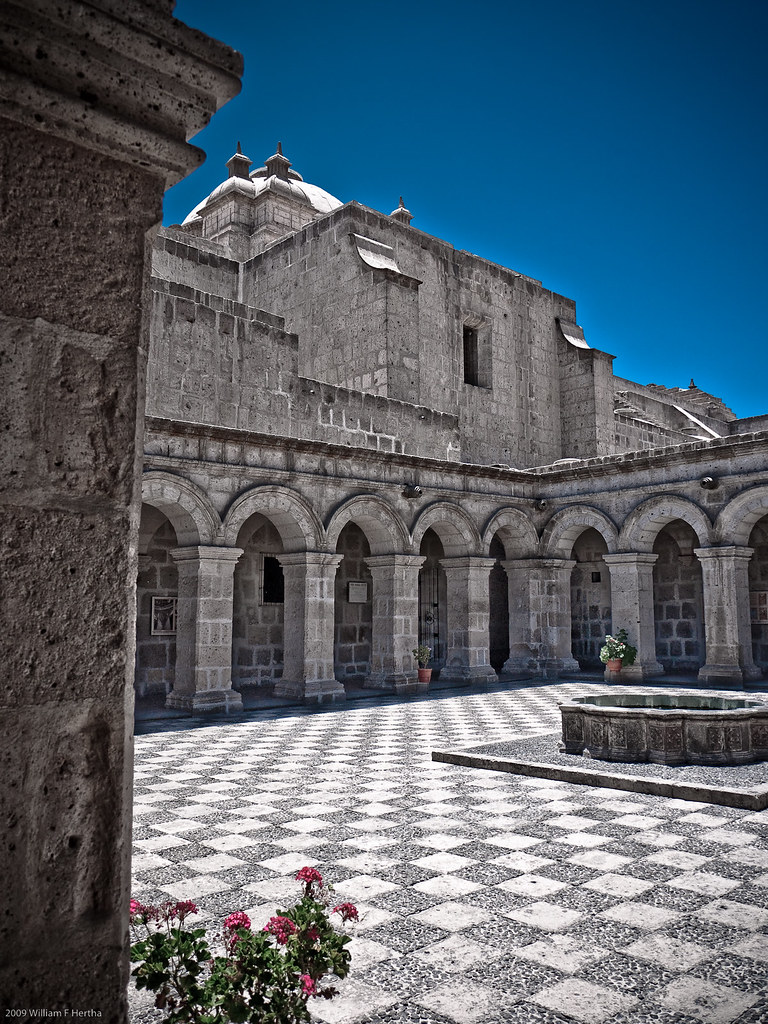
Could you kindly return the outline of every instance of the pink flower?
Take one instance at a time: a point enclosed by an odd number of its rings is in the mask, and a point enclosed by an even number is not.
[[[310,927],[306,932],[306,936],[308,940],[313,942],[319,939],[320,935],[318,929],[314,927]]]
[[[226,918],[223,924],[224,929],[235,930],[240,928],[251,929],[251,922],[248,916],[243,911],[239,911],[233,913]]]
[[[275,937],[279,944],[286,944],[290,936],[297,932],[297,927],[289,918],[277,915],[271,918],[262,930]]]
[[[132,898],[130,902],[130,914],[132,919],[139,919],[145,924],[151,921],[156,921],[160,920],[163,908],[150,905],[144,905],[139,901]]]
[[[359,921],[359,914],[355,905],[349,902],[345,902],[333,908],[333,913],[340,913],[343,922],[350,920],[355,921]]]
[[[185,901],[178,901],[173,909],[174,915],[179,917],[180,921],[182,921],[190,914],[194,914],[198,913],[198,907],[194,902],[187,900]]]
[[[316,994],[316,983],[308,974],[302,974],[299,978],[302,988],[303,995],[307,997],[312,996]]]
[[[310,886],[314,883],[316,883],[322,888],[322,875],[314,868],[304,866],[296,875],[296,880]]]

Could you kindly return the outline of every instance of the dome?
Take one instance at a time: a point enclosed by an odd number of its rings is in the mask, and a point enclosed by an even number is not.
[[[203,212],[218,200],[231,196],[236,196],[253,200],[265,193],[281,196],[310,208],[313,212],[313,216],[327,214],[342,206],[342,202],[318,186],[305,182],[300,174],[291,169],[290,162],[284,157],[279,142],[277,152],[267,160],[265,165],[248,173],[251,161],[241,153],[239,142],[238,151],[227,163],[231,175],[213,190],[205,199],[196,206],[184,220],[183,225],[188,227],[200,221]]]

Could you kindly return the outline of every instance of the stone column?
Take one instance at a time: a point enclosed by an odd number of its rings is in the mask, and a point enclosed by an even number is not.
[[[702,573],[706,651],[706,664],[699,670],[698,678],[706,683],[737,682],[759,678],[762,671],[753,663],[749,602],[748,564],[753,552],[753,548],[733,546],[714,548],[698,548],[693,551],[701,563]]]
[[[343,685],[334,678],[334,583],[337,570],[343,556],[328,553],[304,551],[277,556],[283,569],[285,585],[283,649],[283,676],[274,689],[274,696],[295,698],[310,703],[321,703],[345,699],[346,695]]]
[[[365,685],[390,689],[397,693],[414,692],[428,689],[428,683],[420,684],[417,679],[417,667],[412,651],[418,644],[418,572],[425,560],[424,556],[414,556],[402,554],[375,555],[364,560],[372,575],[372,622],[371,671]]]
[[[231,672],[232,652],[233,580],[235,564],[244,551],[239,548],[194,546],[177,549],[171,552],[178,569],[178,603],[175,684],[166,701],[166,707],[186,710],[191,712],[213,710],[242,710],[242,697],[232,686]]]
[[[622,667],[621,678],[640,680],[663,673],[663,666],[656,660],[653,585],[653,568],[658,556],[650,553],[603,554],[603,559],[610,572],[611,588],[612,629],[614,633],[623,627],[626,631],[630,642],[638,650],[635,665]],[[606,678],[613,678],[613,674],[606,669]]]
[[[503,674],[519,675],[533,675],[549,678],[580,672],[578,663],[572,656],[571,625],[570,576],[575,562],[563,559],[537,559],[502,560],[509,579],[510,637],[510,655],[503,669]]]
[[[133,750],[133,692],[136,566],[147,327],[142,311],[143,288],[148,281],[148,235],[161,220],[163,191],[199,165],[203,154],[185,141],[206,125],[212,112],[239,91],[240,56],[172,18],[172,2],[70,3],[3,0],[3,68],[0,77],[0,342],[4,356],[0,385],[4,430],[0,461],[0,540],[6,577],[13,581],[0,610],[4,670],[0,706],[0,822],[0,876],[6,881],[0,925],[0,1002],[3,1007],[66,1017],[82,1009],[111,1024],[127,1020],[128,928]]]
[[[497,682],[498,677],[489,663],[489,574],[495,563],[495,559],[479,557],[460,557],[439,560],[447,579],[447,612],[446,617],[447,645],[445,665],[440,674],[440,679],[468,684]]]

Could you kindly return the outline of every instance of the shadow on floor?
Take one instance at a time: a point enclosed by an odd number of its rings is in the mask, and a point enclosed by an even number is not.
[[[374,701],[379,705],[440,700],[457,696],[516,690],[567,683],[605,683],[601,671],[585,671],[566,678],[546,679],[535,677],[516,679],[500,677],[496,684],[458,685],[433,679],[427,692],[412,694],[395,694],[384,690],[345,685],[346,701],[320,705],[306,705],[298,701],[272,697],[268,688],[258,687],[244,687],[241,691],[244,706],[243,711],[229,712],[213,711],[193,714],[165,707],[165,694],[155,693],[135,698],[135,733],[139,735],[157,732],[183,724],[184,729],[248,720],[256,714],[271,717],[289,717],[298,713],[333,713],[357,704]],[[699,683],[696,674],[670,673],[641,684],[645,687],[676,687],[690,689],[752,691],[766,689],[765,680],[759,680],[745,684],[736,683],[713,688]]]

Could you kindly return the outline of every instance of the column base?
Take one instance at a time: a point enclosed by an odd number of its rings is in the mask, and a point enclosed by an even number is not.
[[[173,691],[166,697],[165,708],[185,711],[191,713],[213,711],[243,711],[242,697],[238,691],[231,689],[226,690],[215,690],[190,693],[179,693]]]
[[[728,665],[708,664],[699,669],[698,680],[707,684],[734,683],[740,683],[761,678],[762,673],[758,667],[753,665],[743,668],[737,665]]]
[[[618,672],[610,672],[606,666],[604,677],[607,682],[641,682],[648,678],[664,674],[664,668],[660,663],[656,662],[644,663],[637,663],[625,666]]]
[[[308,704],[321,704],[347,700],[344,686],[337,679],[329,679],[305,681],[292,681],[283,679],[274,685],[273,697],[291,699]]]
[[[507,677],[526,678],[540,675],[539,663],[531,654],[510,656],[504,664],[501,670],[501,674]]]
[[[427,692],[430,686],[429,682],[419,682],[416,670],[411,673],[371,673],[364,684],[367,687],[381,689],[398,694],[406,694]]]
[[[498,683],[498,675],[491,666],[484,665],[482,666],[454,666],[441,669],[440,674],[440,682],[449,682],[458,685],[471,685],[476,684],[485,685]]]

